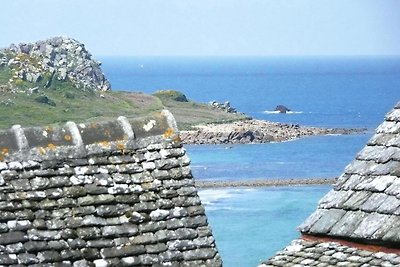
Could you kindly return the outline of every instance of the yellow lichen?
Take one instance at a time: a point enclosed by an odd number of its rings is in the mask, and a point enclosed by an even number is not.
[[[175,135],[177,136],[174,136],[173,141],[178,143],[179,142],[183,141],[182,140],[179,135]]]
[[[99,142],[98,143],[98,144],[105,148],[110,148],[110,142],[108,141],[101,141]]]
[[[72,140],[72,136],[68,134],[64,135],[64,140],[67,141],[71,141]]]
[[[50,142],[47,146],[50,150],[54,151],[56,149],[56,145],[51,143]]]
[[[0,155],[0,161],[4,161],[4,157]]]
[[[163,136],[164,138],[168,138],[172,136],[174,134],[174,130],[172,128],[168,128],[164,133]]]
[[[92,128],[97,128],[97,124],[95,123],[91,123],[90,126]]]
[[[9,153],[9,149],[7,148],[2,148],[1,153],[3,155],[8,155]]]
[[[50,126],[47,126],[45,129],[46,131],[51,133],[55,130]]]
[[[123,151],[125,150],[125,143],[121,142],[118,142],[116,145],[117,149]]]
[[[18,85],[22,85],[23,84],[23,80],[18,78],[18,79],[15,80],[15,84]]]
[[[46,149],[42,147],[37,148],[39,149],[39,153],[43,155],[46,154]]]

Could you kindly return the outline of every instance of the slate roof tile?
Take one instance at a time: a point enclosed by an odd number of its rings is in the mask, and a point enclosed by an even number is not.
[[[368,251],[339,244],[335,242],[317,242],[298,239],[293,241],[290,245],[283,250],[277,253],[277,255],[270,259],[262,263],[259,267],[272,267],[281,266],[304,267],[308,266],[329,267],[337,266],[356,267],[394,267],[400,265],[400,255],[392,253],[387,253],[379,252],[375,253]],[[315,256],[306,262],[307,258],[305,256],[310,254]],[[309,263],[306,265],[301,263]]]
[[[367,215],[366,213],[359,211],[347,211],[345,215],[334,225],[330,231],[330,234],[336,236],[350,236],[363,220]]]
[[[400,242],[400,220],[397,219],[391,226],[390,228],[382,238],[382,240],[387,241],[392,243],[393,242]]]
[[[346,211],[341,209],[327,209],[329,210],[325,210],[325,212],[321,218],[316,221],[312,226],[310,229],[310,233],[327,234],[330,230],[337,222],[339,220],[345,215]]]
[[[364,182],[370,178],[366,176],[362,176],[355,174],[354,174],[350,176],[350,177],[346,182],[341,185],[335,185],[335,189],[338,190],[342,189],[345,190],[353,190],[360,184],[358,183]]]
[[[390,214],[394,214],[394,213],[400,206],[400,201],[397,197],[389,195],[387,195],[387,199],[378,207],[376,211],[380,213]]]
[[[348,210],[357,210],[363,203],[367,201],[367,199],[371,196],[372,192],[364,191],[354,191],[353,193],[348,200],[343,203],[342,208]]]
[[[300,231],[304,232],[308,232],[313,224],[317,221],[325,214],[326,210],[324,209],[318,209],[308,217],[298,228]]]
[[[377,211],[380,206],[387,200],[389,196],[387,194],[383,193],[374,193],[360,206],[360,210],[367,212],[372,212]]]
[[[362,238],[366,239],[371,238],[373,234],[381,228],[381,225],[385,223],[389,220],[390,216],[390,215],[381,214],[375,213],[371,213],[365,218],[363,220],[359,225],[355,231],[350,235],[350,237],[355,238]]]
[[[353,193],[353,191],[341,191],[331,190],[331,191],[321,199],[319,203],[319,207],[324,209],[335,208],[341,208],[343,204]]]
[[[367,145],[372,146],[390,146],[389,143],[396,135],[394,134],[378,133],[380,134],[376,134],[368,141]]]
[[[394,109],[388,113],[385,117],[386,120],[389,121],[394,121],[399,122],[400,120],[400,109]]]
[[[385,193],[391,195],[395,195],[395,196],[400,194],[400,178],[396,177],[388,188],[385,189]]]
[[[396,134],[400,133],[400,123],[392,121],[385,121],[378,127],[376,131],[377,133]]]
[[[393,215],[385,215],[386,217],[385,221],[380,225],[374,234],[372,234],[370,238],[375,240],[382,239],[388,232],[392,227],[398,220],[397,216]]]

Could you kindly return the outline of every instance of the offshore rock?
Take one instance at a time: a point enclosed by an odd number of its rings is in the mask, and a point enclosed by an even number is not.
[[[280,113],[288,113],[286,112],[291,111],[290,109],[283,105],[278,105],[277,107],[276,105],[275,111],[278,111]]]
[[[61,81],[70,81],[78,88],[83,88],[93,90],[106,91],[111,89],[110,83],[105,77],[100,67],[101,63],[93,58],[91,54],[88,52],[83,44],[71,38],[63,37],[56,37],[33,43],[21,43],[17,45],[11,44],[8,48],[0,49],[0,67],[7,66],[14,72],[13,78],[9,83],[15,83],[19,80],[36,83],[43,79],[49,79],[46,85],[50,86],[52,80],[57,79]]]

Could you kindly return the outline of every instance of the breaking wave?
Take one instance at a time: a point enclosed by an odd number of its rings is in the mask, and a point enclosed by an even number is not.
[[[289,111],[285,113],[281,113],[278,111],[269,111],[267,110],[262,113],[269,114],[302,114],[305,112],[301,111]]]

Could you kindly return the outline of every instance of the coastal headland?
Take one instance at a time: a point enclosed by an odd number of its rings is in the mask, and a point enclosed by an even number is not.
[[[164,109],[170,110],[176,119],[178,127],[181,131],[181,138],[184,144],[238,144],[280,142],[307,136],[338,134],[362,133],[365,129],[341,129],[308,127],[295,124],[285,124],[254,119],[236,110],[228,101],[221,103],[214,101],[208,103],[200,103],[192,101],[181,92],[174,90],[160,90],[151,95],[138,92],[111,90],[111,85],[102,71],[100,62],[93,58],[84,45],[76,40],[65,37],[55,37],[46,40],[29,43],[12,44],[8,48],[0,49],[0,114],[0,129],[6,129],[15,124],[19,124],[23,126],[32,126],[48,124],[57,124],[69,121],[99,121],[121,115],[131,118],[160,112]]]

